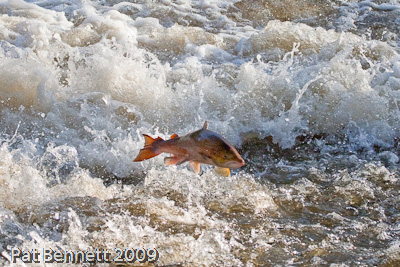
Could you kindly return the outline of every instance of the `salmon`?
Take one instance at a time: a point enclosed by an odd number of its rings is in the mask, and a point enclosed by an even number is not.
[[[190,168],[197,174],[200,172],[200,164],[207,164],[216,166],[215,172],[223,176],[230,176],[230,169],[240,168],[246,163],[231,143],[221,136],[214,132],[207,129],[207,120],[201,129],[180,137],[176,134],[173,134],[169,140],[165,140],[159,137],[153,139],[150,135],[143,134],[145,141],[145,145],[133,162],[137,162],[149,159],[163,153],[168,153],[173,154],[169,157],[164,158],[164,164],[168,166],[171,165],[179,165],[185,162],[189,161]]]

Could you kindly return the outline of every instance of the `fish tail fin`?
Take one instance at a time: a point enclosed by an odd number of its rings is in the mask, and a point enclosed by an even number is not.
[[[143,149],[141,149],[138,155],[133,161],[136,162],[145,160],[156,156],[160,154],[161,153],[156,153],[155,150],[154,144],[164,140],[163,139],[159,137],[155,139],[148,135],[144,134],[143,135],[145,139],[145,145]]]

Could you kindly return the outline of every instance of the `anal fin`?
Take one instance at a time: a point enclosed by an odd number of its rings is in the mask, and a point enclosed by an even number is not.
[[[198,175],[200,171],[200,163],[194,161],[190,161],[189,164],[190,169],[196,174]]]
[[[214,172],[218,174],[219,175],[226,177],[228,177],[230,174],[230,169],[228,168],[216,167],[214,170]]]
[[[179,159],[180,158],[174,157],[167,157],[165,158],[164,159],[164,164],[167,166],[174,165],[178,163]]]

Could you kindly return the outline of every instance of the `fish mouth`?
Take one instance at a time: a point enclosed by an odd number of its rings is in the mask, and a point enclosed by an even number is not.
[[[227,168],[233,169],[243,167],[241,166],[245,165],[245,161],[242,159],[241,159],[237,161],[233,161],[229,162],[226,164]]]

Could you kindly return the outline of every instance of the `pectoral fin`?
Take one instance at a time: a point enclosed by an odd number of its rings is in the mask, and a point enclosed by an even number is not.
[[[227,177],[230,175],[230,169],[228,168],[216,167],[214,170],[217,174],[222,176]]]
[[[200,171],[200,163],[194,161],[190,161],[189,166],[194,173],[198,175]]]

